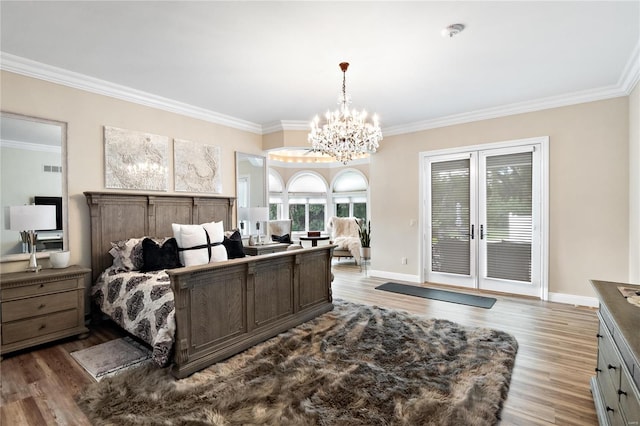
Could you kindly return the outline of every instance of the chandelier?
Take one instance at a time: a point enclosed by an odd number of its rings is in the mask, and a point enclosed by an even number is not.
[[[308,136],[308,140],[312,146],[312,150],[328,155],[345,164],[352,160],[365,154],[375,152],[379,145],[382,135],[376,114],[373,118],[373,123],[367,122],[367,113],[363,109],[360,113],[354,109],[350,110],[348,105],[352,102],[346,92],[346,72],[350,63],[343,62],[339,64],[343,74],[342,92],[338,99],[339,109],[332,112],[328,111],[325,115],[326,123],[321,125],[317,115],[311,123],[311,131]]]

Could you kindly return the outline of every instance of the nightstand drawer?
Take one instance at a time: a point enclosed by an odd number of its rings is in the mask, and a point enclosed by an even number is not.
[[[2,300],[25,297],[47,293],[74,289],[78,288],[78,283],[77,279],[69,279],[71,280],[54,281],[13,288],[2,289]]]
[[[24,320],[7,323],[2,325],[2,343],[4,345],[56,332],[67,329],[73,328],[78,326],[78,313],[76,309],[66,311]]]
[[[78,291],[71,291],[69,292],[59,293],[6,302],[2,304],[2,322],[14,321],[30,317],[37,316],[69,309],[78,309]]]

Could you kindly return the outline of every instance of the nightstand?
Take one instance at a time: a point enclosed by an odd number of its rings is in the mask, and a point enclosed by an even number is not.
[[[291,245],[286,243],[271,243],[269,244],[256,245],[250,246],[248,245],[243,247],[245,255],[253,256],[274,253],[285,251]]]
[[[90,275],[91,269],[78,266],[71,266],[66,268],[56,269],[43,269],[38,272],[21,272],[0,274],[1,313],[1,338],[0,355],[14,351],[75,335],[85,338],[89,330],[85,327],[84,320],[85,310],[84,306],[85,286]]]

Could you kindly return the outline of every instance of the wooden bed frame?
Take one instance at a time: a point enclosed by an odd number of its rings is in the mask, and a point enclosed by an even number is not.
[[[179,268],[168,271],[175,297],[176,333],[171,371],[174,376],[181,378],[265,340],[333,309],[331,287],[331,260],[333,245],[236,259],[205,265]],[[135,237],[148,236],[156,237],[173,236],[171,223],[196,224],[222,220],[226,229],[231,229],[234,198],[222,197],[85,192],[91,215],[91,256],[93,281],[113,262],[110,254],[111,242]]]

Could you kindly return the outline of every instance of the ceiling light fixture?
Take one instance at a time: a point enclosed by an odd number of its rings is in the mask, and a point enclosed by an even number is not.
[[[346,72],[350,63],[343,62],[339,64],[343,74],[342,92],[338,99],[339,109],[332,112],[328,111],[325,115],[326,123],[321,126],[317,115],[311,123],[311,131],[308,136],[308,140],[311,144],[313,150],[329,155],[344,164],[363,154],[376,152],[382,137],[377,115],[373,115],[373,123],[367,122],[367,114],[365,110],[359,112],[355,109],[350,110],[348,105],[352,101],[346,93]]]
[[[465,25],[461,24],[457,23],[459,24],[453,24],[443,29],[441,33],[443,37],[453,37],[453,36],[458,34],[464,30],[465,26]]]

